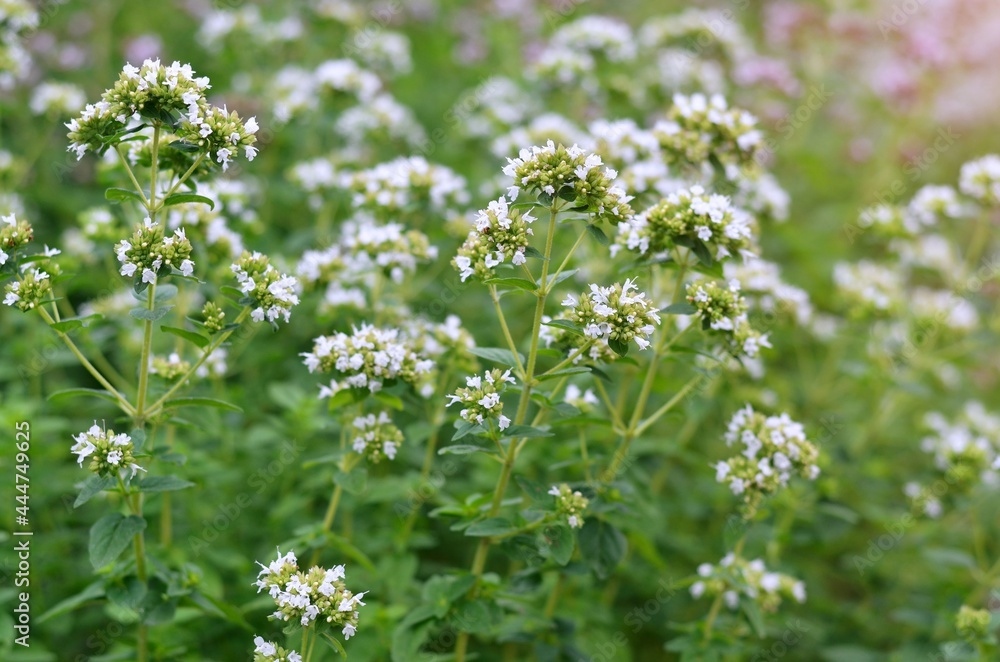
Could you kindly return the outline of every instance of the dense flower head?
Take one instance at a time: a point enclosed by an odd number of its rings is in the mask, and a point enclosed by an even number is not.
[[[572,490],[568,484],[563,484],[551,486],[548,494],[556,498],[556,514],[561,518],[565,518],[568,525],[572,528],[582,528],[584,523],[583,514],[589,504],[589,500],[579,491]]]
[[[750,358],[756,358],[761,348],[771,348],[767,334],[761,333],[750,324],[747,315],[748,303],[741,293],[741,283],[733,277],[724,286],[716,281],[700,280],[687,285],[687,301],[694,306],[701,321],[703,330],[717,332],[725,341],[729,351],[738,356],[743,355]]]
[[[764,497],[775,493],[780,488],[786,486],[793,475],[799,475],[812,480],[819,476],[818,449],[807,439],[802,425],[793,421],[786,413],[776,416],[765,416],[748,405],[736,413],[729,422],[724,437],[728,447],[736,446],[740,450],[740,454],[715,465],[717,481],[728,486],[735,495],[742,496],[746,517],[752,517]]]
[[[33,239],[33,229],[30,223],[22,219],[18,220],[15,214],[12,213],[6,216],[0,215],[0,266],[5,265],[10,257]]]
[[[630,342],[634,341],[642,351],[651,345],[650,338],[661,321],[658,311],[638,288],[634,280],[628,279],[623,283],[618,283],[605,287],[591,283],[589,292],[582,293],[579,297],[569,295],[562,302],[564,306],[570,309],[565,318],[576,324],[583,331],[583,338],[564,332],[561,341],[581,345],[587,342],[594,342],[599,356],[604,357],[609,346],[616,354],[624,355]]]
[[[439,365],[446,361],[451,362],[452,367],[460,371],[473,371],[478,369],[478,360],[468,351],[476,346],[475,340],[470,331],[463,326],[461,318],[454,314],[448,315],[443,322],[436,322],[419,315],[414,315],[403,309],[401,313],[400,323],[402,332],[415,352],[434,361]],[[435,384],[427,383],[421,389],[421,393],[429,397],[423,390],[429,387],[432,392]],[[429,380],[432,376],[429,372],[424,378]]]
[[[514,185],[508,189],[513,201],[521,190],[546,194],[554,198],[559,197],[573,202],[598,218],[616,221],[626,220],[634,214],[628,203],[632,199],[622,187],[615,185],[616,171],[605,167],[600,156],[575,145],[567,148],[550,140],[543,146],[534,146],[521,150],[518,158],[508,158],[508,165],[503,168],[503,173],[513,179]]]
[[[242,121],[237,113],[215,107],[208,103],[205,95],[210,86],[208,77],[196,77],[190,65],[177,62],[164,66],[159,60],[147,59],[139,68],[127,63],[113,87],[105,91],[100,102],[86,106],[79,116],[68,123],[70,144],[68,148],[80,159],[88,149],[98,153],[121,140],[127,127],[134,123],[133,129],[141,128],[137,121],[143,120],[168,129],[162,140],[164,145],[180,140],[193,151],[203,153],[226,169],[241,149],[248,160],[253,160],[257,153],[255,145],[258,128],[255,117]],[[146,149],[151,142],[147,140],[130,146],[130,154]],[[183,157],[184,170],[189,165],[187,157]]]
[[[674,45],[697,49],[702,56],[723,55],[731,59],[747,54],[750,48],[750,43],[739,22],[728,19],[726,14],[723,10],[692,8],[678,13],[652,18],[644,23],[638,34],[638,41],[644,48],[651,49]],[[720,51],[720,53],[704,52],[706,43],[711,49]]]
[[[339,245],[347,276],[354,277],[377,270],[382,272],[396,282],[401,283],[407,274],[412,274],[419,264],[436,259],[438,252],[425,234],[417,230],[408,230],[400,223],[379,223],[370,218],[359,217],[343,224]]]
[[[402,143],[409,147],[416,148],[426,144],[426,133],[411,109],[398,101],[390,94],[382,93],[372,98],[346,110],[339,116],[334,124],[334,130],[347,144],[347,154],[356,158],[367,151],[369,144],[383,142]]]
[[[617,62],[634,60],[636,53],[636,46],[634,37],[628,25],[621,21],[608,16],[586,16],[560,27],[553,36],[551,42],[552,46],[578,53],[589,53],[603,56],[609,60]]]
[[[611,120],[599,119],[591,123],[588,127],[590,138],[596,146],[595,150],[615,165],[623,167],[637,162],[661,158],[659,143],[651,132],[638,126],[634,120],[628,119]]]
[[[320,336],[315,339],[313,351],[301,354],[310,372],[332,372],[340,377],[340,381],[333,379],[329,385],[321,385],[319,398],[331,397],[345,389],[366,389],[372,393],[379,392],[387,381],[401,380],[412,385],[417,384],[421,376],[433,370],[434,362],[422,357],[413,350],[409,342],[402,337],[398,329],[386,329],[363,323],[360,327],[354,327],[351,334],[340,332],[331,336]]]
[[[958,332],[971,332],[978,328],[980,323],[979,314],[974,305],[966,299],[962,298],[947,290],[939,290],[922,287],[918,287],[907,293],[908,308],[918,324],[929,324],[933,328],[943,327]]]
[[[699,579],[689,588],[693,598],[708,597],[713,598],[721,594],[727,607],[732,610],[738,610],[741,599],[747,599],[759,605],[764,612],[775,612],[782,600],[790,598],[802,604],[806,599],[806,592],[804,583],[788,575],[769,571],[761,559],[747,560],[730,553],[716,565],[705,563],[698,567],[697,572]]]
[[[166,236],[162,225],[152,221],[147,217],[143,223],[137,227],[130,239],[119,242],[115,247],[117,259],[122,265],[119,270],[122,275],[143,283],[156,283],[159,276],[168,276],[175,270],[186,276],[190,276],[193,272],[195,264],[190,258],[192,251],[192,246],[183,228],[178,228],[172,235]]]
[[[968,485],[980,480],[988,484],[1000,484],[1000,416],[990,413],[979,401],[968,401],[957,417],[950,421],[940,412],[930,412],[925,416],[924,424],[930,433],[921,440],[921,449],[933,455],[935,464],[940,471],[945,472],[959,484]]]
[[[357,417],[353,420],[351,433],[352,439],[352,447],[355,452],[362,454],[372,463],[379,463],[384,458],[391,460],[395,459],[398,450],[404,439],[403,434],[393,422],[386,412],[381,412],[377,415],[372,413]]]
[[[813,308],[808,292],[785,282],[781,279],[780,268],[777,264],[763,259],[756,258],[742,262],[727,261],[722,267],[726,279],[734,279],[739,282],[751,308],[763,310],[768,313],[789,314],[800,326],[808,326],[813,319]]]
[[[32,310],[39,306],[41,302],[50,299],[52,294],[50,277],[48,273],[34,266],[30,266],[15,280],[5,285],[5,297],[3,303],[9,306],[16,307],[23,312]]]
[[[475,228],[471,230],[452,263],[459,270],[462,282],[471,276],[485,280],[496,276],[496,267],[506,262],[515,265],[526,264],[526,253],[533,231],[530,226],[536,219],[529,212],[511,208],[506,198],[502,196],[496,200],[489,203],[486,209],[479,211],[474,221]]]
[[[258,252],[244,252],[242,256],[230,266],[239,284],[239,288],[249,299],[249,305],[252,309],[251,318],[256,322],[266,321],[273,323],[282,316],[285,322],[289,321],[291,309],[300,303],[297,293],[298,283],[296,278],[280,272],[271,264],[268,257]]]
[[[130,478],[135,476],[136,471],[146,471],[134,461],[134,445],[130,436],[124,433],[116,434],[112,429],[105,429],[95,423],[88,430],[72,437],[77,442],[71,447],[71,452],[77,455],[78,464],[82,467],[85,460],[90,457],[88,469],[101,477],[118,476],[119,472],[126,469],[130,470]]]
[[[307,571],[299,570],[296,556],[292,551],[282,556],[279,549],[278,558],[266,566],[258,562],[262,569],[255,584],[259,592],[266,590],[275,601],[278,609],[269,618],[308,627],[316,623],[328,623],[335,627],[341,627],[344,638],[348,639],[356,633],[359,615],[358,608],[366,605],[362,600],[366,592],[354,593],[345,587],[345,566],[339,565],[326,569],[314,565]]]
[[[537,115],[537,101],[515,81],[501,76],[492,76],[475,89],[469,90],[467,94],[479,99],[479,103],[461,116],[465,131],[472,136],[482,138],[489,138],[524,122],[529,118]]]
[[[201,313],[203,319],[202,323],[205,329],[211,333],[218,333],[225,327],[225,318],[226,314],[216,303],[209,301],[204,306]]]
[[[563,47],[549,46],[543,50],[532,64],[529,73],[530,78],[540,81],[554,87],[560,86],[565,87],[577,86],[591,93],[598,91],[600,85],[593,75],[597,65],[594,57],[586,51],[576,51]]]
[[[972,643],[978,643],[987,639],[990,635],[992,615],[988,609],[976,609],[967,605],[962,605],[955,618],[955,627],[960,636],[966,641]]]
[[[449,394],[447,407],[459,402],[465,407],[459,412],[462,419],[470,423],[486,426],[488,421],[496,421],[500,431],[510,426],[511,420],[503,414],[503,404],[500,398],[508,383],[512,384],[516,383],[509,370],[504,371],[494,369],[486,372],[482,376],[476,375],[466,377],[466,387],[457,389],[454,394]]]
[[[29,106],[32,112],[37,115],[52,114],[58,116],[63,116],[79,112],[85,107],[86,101],[83,91],[75,85],[49,81],[40,83],[33,91]]]
[[[356,61],[346,58],[333,60],[329,60],[318,65],[313,75],[316,84],[320,90],[328,90],[338,93],[345,93],[356,97],[362,101],[372,100],[382,86],[381,82],[375,74],[363,68]]]
[[[850,313],[859,316],[870,313],[884,314],[893,310],[903,302],[903,288],[902,277],[899,271],[867,260],[862,260],[854,264],[841,262],[835,265],[833,274],[835,283],[842,298],[852,306]]]
[[[264,640],[263,637],[255,636],[254,641],[255,646],[253,662],[302,662],[301,654],[293,650],[287,650],[272,642]]]
[[[619,224],[619,233],[612,248],[612,254],[624,248],[642,255],[659,255],[677,246],[692,247],[697,241],[706,246],[715,259],[721,260],[735,254],[748,255],[753,236],[750,219],[745,212],[733,207],[728,197],[716,194],[708,194],[703,187],[697,185],[670,194],[660,202],[644,212],[625,222]]]
[[[240,118],[237,112],[215,107],[207,107],[199,115],[184,124],[179,134],[186,141],[197,146],[222,166],[223,171],[227,170],[232,160],[238,156],[241,149],[247,161],[253,161],[259,151],[255,146],[258,127],[256,119],[252,117],[244,122]]]
[[[761,133],[756,127],[757,119],[746,111],[729,108],[723,96],[717,94],[707,98],[704,94],[697,93],[690,96],[675,93],[672,107],[666,120],[658,122],[653,129],[653,133],[659,141],[662,149],[674,161],[690,164],[702,164],[714,156],[721,164],[745,164],[753,161],[757,151],[763,142]]]
[[[179,353],[173,352],[166,357],[158,356],[151,357],[151,365],[150,372],[159,376],[165,380],[169,381],[173,381],[187,374],[190,369],[190,363],[182,359]]]
[[[904,213],[904,222],[909,229],[921,229],[933,226],[946,219],[959,219],[966,215],[966,209],[954,188],[949,186],[933,185],[926,185],[917,191],[906,207]]]
[[[469,200],[466,180],[449,168],[428,162],[423,156],[410,156],[375,165],[371,168],[341,175],[339,183],[353,193],[352,203],[356,208],[368,207],[390,211],[397,211],[418,203],[426,204],[439,213],[464,206]]]
[[[1000,203],[1000,155],[988,155],[976,160],[964,164],[961,169],[959,181],[959,187],[962,192],[980,203],[991,205]]]
[[[557,113],[546,112],[532,116],[529,122],[523,123],[496,137],[491,144],[491,152],[500,158],[505,159],[511,155],[519,153],[524,145],[533,145],[542,144],[550,140],[556,143],[565,145],[590,143],[590,138],[575,123],[566,117]]]

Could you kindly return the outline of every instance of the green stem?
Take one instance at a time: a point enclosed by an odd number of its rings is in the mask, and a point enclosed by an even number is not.
[[[164,194],[164,200],[171,195],[176,192],[179,188],[190,176],[201,163],[205,156],[205,154],[200,154],[192,165],[170,189]]]
[[[550,216],[538,292],[531,333],[531,343],[520,397],[514,422],[516,426],[524,423],[530,403],[530,398],[534,382],[534,373],[539,345],[539,333],[548,291],[548,270],[556,227],[557,208],[554,203],[550,210]],[[510,479],[518,448],[515,437],[508,441],[508,451],[505,457],[499,479],[495,489],[489,513],[490,518],[498,513]],[[473,561],[471,571],[477,581],[483,573],[492,541],[489,537],[483,537],[479,543]],[[469,636],[467,632],[461,632],[457,639],[455,653],[455,662],[465,662]]]
[[[152,141],[151,146],[151,167],[150,174],[151,178],[149,202],[147,208],[149,212],[151,219],[155,221],[155,215],[158,209],[157,204],[158,166],[158,152],[160,137],[160,128],[159,124],[154,124]]]
[[[116,151],[129,177],[140,196],[141,196],[144,205],[149,211],[150,203],[146,196],[144,190],[138,182],[131,167],[126,158],[121,152],[120,145],[116,145]]]
[[[145,409],[147,394],[153,326],[153,319],[144,320],[143,341],[140,359],[140,371],[137,392],[137,402],[135,410],[135,420],[137,428],[142,428],[145,420]],[[152,282],[148,287],[147,304],[147,310],[152,311],[155,306],[155,297],[156,283]]]
[[[710,638],[714,624],[719,612],[723,598],[724,593],[720,592],[716,597],[711,607],[704,626],[704,637],[707,642]],[[745,533],[739,540],[734,548],[733,553],[734,557],[739,557],[742,551],[746,538]]]
[[[667,413],[693,389],[703,377],[700,373],[694,377],[666,403],[651,415],[638,426],[635,431],[636,436],[641,435],[646,429],[657,421],[661,417]]]
[[[578,357],[588,350],[593,343],[593,339],[587,339],[584,343],[561,362],[543,373],[539,376],[547,376],[553,374],[575,362]]]
[[[196,363],[165,393],[148,408],[147,412],[147,416],[152,416],[156,414],[161,410],[164,403],[175,393],[186,384],[188,380],[216,349],[232,335],[247,317],[250,312],[250,308],[246,306],[234,322],[234,328],[219,334],[215,341],[204,350],[202,355]]]
[[[108,381],[90,362],[82,353],[73,341],[64,333],[55,331],[58,337],[63,341],[85,369],[117,400],[119,406],[126,414],[130,416],[134,415],[135,410],[124,396],[113,386]],[[50,326],[56,322],[44,308],[40,307],[36,309]]]
[[[556,279],[563,271],[568,264],[573,255],[582,242],[587,233],[585,230],[579,236],[573,246],[564,258],[560,265],[552,276],[550,282],[554,283]]]
[[[525,368],[521,361],[516,345],[510,332],[494,285],[488,285],[489,292],[495,308],[501,328],[509,349],[514,359],[519,378],[524,380],[526,376]]]

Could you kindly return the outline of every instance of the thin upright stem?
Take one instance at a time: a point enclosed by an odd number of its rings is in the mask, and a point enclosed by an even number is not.
[[[509,330],[503,310],[500,304],[495,285],[488,285],[488,289],[506,342],[515,362],[516,368],[521,379],[525,379],[525,368],[521,361],[518,350]]]
[[[75,356],[81,364],[101,385],[110,394],[115,398],[119,406],[126,414],[130,416],[134,415],[135,411],[131,404],[128,401],[91,363],[83,354],[72,340],[64,333],[59,331],[55,331],[57,335],[66,345]],[[36,308],[43,318],[50,326],[56,322],[51,316],[43,307]]]
[[[557,208],[554,203],[551,208],[536,305],[531,330],[531,343],[526,365],[520,398],[514,421],[514,425],[522,425],[527,416],[534,379],[539,343],[539,334],[548,291],[548,270],[556,227]],[[493,517],[499,512],[511,475],[518,449],[517,439],[512,437],[508,442],[508,451],[504,459],[500,476],[497,482],[488,516]],[[483,573],[492,541],[488,536],[480,540],[473,560],[471,572],[477,580]],[[469,636],[467,632],[461,632],[457,639],[455,653],[455,662],[465,662]]]
[[[139,381],[137,389],[137,401],[135,411],[135,419],[137,427],[141,428],[145,420],[147,392],[153,329],[153,319],[144,319],[143,340],[140,358],[140,367]],[[156,283],[152,282],[148,287],[147,302],[147,310],[152,311],[155,306],[155,299]]]

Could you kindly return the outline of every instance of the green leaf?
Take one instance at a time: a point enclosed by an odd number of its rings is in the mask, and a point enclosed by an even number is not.
[[[516,529],[508,519],[503,517],[491,517],[472,523],[465,531],[465,536],[480,537],[501,535],[515,531]]]
[[[70,612],[93,600],[99,599],[105,596],[105,591],[102,580],[91,584],[78,593],[61,601],[37,618],[35,623],[39,625],[50,619]]]
[[[192,602],[203,610],[205,613],[217,616],[249,632],[253,627],[248,623],[239,609],[210,595],[197,591],[193,591],[189,597]]]
[[[359,467],[347,473],[339,469],[333,478],[333,482],[341,487],[350,494],[360,494],[364,492],[367,486],[368,470],[364,467]]]
[[[627,546],[626,538],[619,530],[603,520],[591,518],[587,520],[579,534],[579,542],[581,555],[599,579],[606,579],[618,565],[624,556]]]
[[[552,278],[548,282],[548,287],[553,287],[558,284],[574,276],[578,271],[578,269],[571,269],[569,270],[565,270],[559,273]]]
[[[526,246],[524,253],[526,257],[541,259],[545,260],[544,254],[542,253],[532,246]]]
[[[686,315],[690,315],[697,312],[697,308],[688,302],[676,302],[664,308],[659,311],[665,314]]]
[[[146,435],[143,429],[136,429],[132,430],[129,434],[132,440],[134,449],[139,451],[143,446],[146,439]]]
[[[113,187],[105,190],[105,198],[110,201],[117,203],[130,200],[136,201],[142,205],[146,205],[142,195],[133,190],[123,188]]]
[[[329,411],[333,411],[343,407],[358,403],[366,398],[366,392],[361,392],[356,389],[350,388],[344,388],[330,397],[327,404]]]
[[[531,500],[538,502],[551,502],[552,496],[547,494],[547,489],[543,484],[533,481],[522,476],[515,476],[515,479],[518,484]]]
[[[155,321],[160,319],[166,315],[175,306],[167,305],[150,310],[146,308],[137,307],[130,310],[130,316],[136,319],[148,321]]]
[[[575,542],[572,530],[568,525],[562,523],[545,527],[542,532],[544,543],[543,550],[559,565],[564,566],[568,563],[572,556],[575,546]]]
[[[50,327],[56,331],[62,333],[66,333],[77,328],[90,326],[86,322],[96,319],[102,319],[104,315],[98,314],[92,315],[65,319],[51,324]]]
[[[624,342],[617,338],[609,338],[608,341],[609,346],[618,356],[624,357],[628,354],[629,348],[629,343]]]
[[[246,295],[239,289],[229,286],[224,286],[219,289],[221,293],[228,298],[238,303],[242,302],[246,299]]]
[[[47,399],[51,401],[67,398],[85,396],[97,397],[108,401],[117,404],[118,400],[112,395],[106,391],[100,389],[82,388],[72,388],[58,391],[49,395]]]
[[[694,242],[691,249],[694,253],[702,265],[707,266],[713,266],[714,260],[707,246],[701,241],[699,240]]]
[[[537,291],[537,284],[527,278],[509,277],[500,277],[498,278],[491,278],[484,281],[484,284],[489,284],[504,287],[512,287],[531,292]]]
[[[329,633],[327,632],[321,632],[322,639],[327,645],[338,653],[341,657],[347,658],[347,653],[342,644]]]
[[[474,347],[467,350],[472,354],[478,357],[504,365],[512,368],[516,363],[514,356],[509,350],[498,348],[488,348]],[[523,355],[519,353],[518,356],[523,364],[525,360]]]
[[[89,549],[90,560],[95,570],[100,569],[114,561],[125,548],[130,545],[135,535],[143,531],[146,527],[146,521],[141,517],[134,515],[125,516],[120,513],[112,513],[102,518],[95,523],[90,530]]]
[[[84,483],[73,505],[74,508],[77,508],[85,503],[101,492],[109,489],[117,485],[117,480],[112,476],[100,477],[102,476],[91,475]]]
[[[109,600],[114,604],[125,609],[136,611],[145,597],[147,590],[145,582],[139,580],[137,576],[130,575],[116,581],[110,582],[106,585],[106,593]]]
[[[763,616],[759,606],[754,600],[744,597],[740,601],[742,609],[747,617],[749,623],[758,637],[763,639],[766,635],[766,629]]]
[[[438,618],[445,616],[453,603],[460,598],[468,593],[476,583],[476,578],[470,574],[454,576],[435,575],[429,578],[423,586],[421,595],[424,603],[433,609],[433,615]]]
[[[581,336],[581,337],[585,335],[583,329],[577,324],[569,320],[559,319],[555,319],[548,322],[542,322],[544,325],[556,328],[562,329],[574,335]]]
[[[395,395],[383,391],[379,391],[374,394],[374,398],[383,404],[399,411],[403,411],[404,405],[402,399]]]
[[[456,441],[471,434],[478,434],[485,432],[485,428],[481,425],[462,420],[457,421],[456,431],[451,440]]]
[[[439,455],[449,455],[447,454],[464,455],[478,453],[493,454],[490,450],[482,447],[468,444],[457,444],[441,448],[437,451]]]
[[[587,232],[599,242],[603,246],[609,246],[610,241],[603,229],[597,225],[593,224],[588,224],[586,227]]]
[[[214,210],[214,201],[207,197],[195,194],[181,193],[177,193],[169,196],[163,201],[163,206],[169,206],[186,203],[200,203],[208,205],[212,209]]]
[[[509,437],[526,438],[531,438],[550,437],[555,435],[546,429],[538,428],[526,425],[512,425],[503,431],[503,436]]]
[[[165,283],[163,284],[158,284],[154,296],[154,303],[159,304],[168,302],[178,294],[178,289],[176,285]],[[145,306],[147,304],[148,296],[140,296],[140,294],[133,291],[133,297]]]
[[[193,406],[198,407],[210,407],[237,412],[243,412],[243,409],[234,404],[213,398],[203,397],[182,397],[178,398],[173,398],[164,402],[163,408],[189,407]]]
[[[182,490],[196,485],[191,482],[175,476],[165,475],[167,476],[148,476],[134,483],[140,491],[150,493]]]
[[[200,348],[204,348],[211,342],[210,339],[196,332],[180,328],[164,325],[160,326],[161,331],[184,339],[194,344]]]

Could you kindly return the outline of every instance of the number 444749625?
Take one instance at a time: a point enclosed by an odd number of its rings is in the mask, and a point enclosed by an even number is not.
[[[17,517],[17,523],[21,526],[28,526],[29,478],[28,473],[30,464],[30,460],[28,452],[30,447],[30,424],[26,421],[16,423],[15,443],[16,447],[15,486],[18,493],[15,498],[18,503],[16,507]]]

